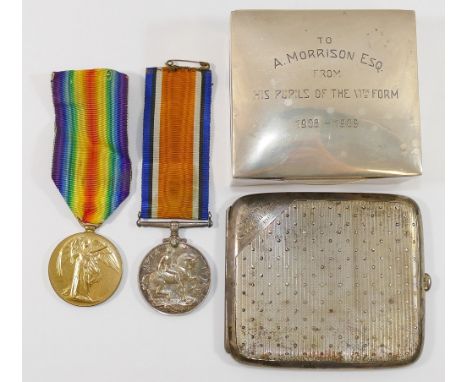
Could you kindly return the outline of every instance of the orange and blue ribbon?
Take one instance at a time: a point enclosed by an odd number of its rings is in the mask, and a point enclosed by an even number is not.
[[[90,70],[71,70],[52,73],[52,88],[56,128],[52,174],[53,180],[66,202],[76,217],[83,223],[99,225],[115,210],[128,195],[131,176],[131,165],[128,152],[127,119],[128,76],[110,69],[92,69]]]
[[[210,125],[212,79],[210,70],[189,67],[148,68],[146,72],[143,144],[142,188],[141,218],[197,220],[208,220]]]

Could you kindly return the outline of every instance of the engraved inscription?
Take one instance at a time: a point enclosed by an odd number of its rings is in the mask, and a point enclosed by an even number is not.
[[[281,89],[268,88],[264,89],[253,89],[253,99],[261,101],[273,101],[277,100],[281,101],[291,99],[291,100],[312,99],[337,99],[344,100],[348,99],[353,100],[389,100],[398,100],[400,97],[400,88],[297,88]]]
[[[355,118],[344,118],[324,120],[318,118],[310,117],[308,118],[301,118],[295,120],[296,127],[304,129],[307,128],[333,127],[340,128],[359,128],[359,120]]]
[[[364,51],[360,52],[350,50],[341,47],[337,48],[330,46],[333,42],[332,37],[328,36],[326,37],[317,37],[318,43],[326,45],[328,46],[324,48],[314,48],[299,50],[295,50],[284,53],[280,56],[273,58],[273,63],[274,69],[302,61],[327,59],[355,62],[361,65],[364,65],[374,70],[378,73],[382,71],[384,66],[383,61],[369,53]]]
[[[280,182],[296,181],[318,183],[386,177],[412,176],[421,174],[420,121],[414,13],[405,11],[318,11],[285,12],[279,11],[243,11],[232,15],[231,67],[232,121],[233,138],[232,143],[233,174],[236,184],[242,179],[250,179],[254,182]],[[309,162],[314,166],[303,165]]]

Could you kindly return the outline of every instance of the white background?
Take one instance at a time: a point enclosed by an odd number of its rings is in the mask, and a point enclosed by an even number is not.
[[[442,381],[444,368],[444,79],[444,10],[442,1],[231,1],[216,1],[84,0],[78,1],[24,0],[23,49],[23,191],[23,349],[25,381],[177,381],[185,378],[194,381],[285,381],[315,380],[324,381],[410,381],[420,379],[427,381]],[[426,326],[426,343],[421,357],[415,364],[402,368],[371,370],[309,370],[266,368],[242,365],[233,360],[223,349],[224,303],[224,247],[225,209],[239,196],[253,192],[296,191],[335,191],[399,193],[414,198],[421,207],[424,225],[426,270],[432,275],[433,287],[427,297]],[[424,175],[401,183],[383,185],[361,184],[334,186],[287,186],[231,187],[230,181],[229,116],[229,12],[236,8],[377,8],[416,9],[417,21],[422,137]],[[141,297],[136,280],[139,264],[144,255],[168,233],[163,229],[137,228],[135,224],[140,202],[139,194],[144,71],[147,66],[162,65],[167,58],[195,58],[213,63],[214,76],[212,186],[211,210],[216,224],[210,229],[186,230],[182,233],[208,257],[213,271],[213,286],[205,304],[190,315],[175,317],[162,315],[151,309]],[[50,74],[53,70],[108,67],[127,73],[130,77],[129,106],[129,143],[134,175],[129,198],[99,231],[115,242],[124,257],[125,273],[118,291],[107,303],[92,308],[77,308],[63,302],[55,294],[48,283],[47,266],[50,254],[60,239],[81,230],[50,178],[54,119],[50,88]]]

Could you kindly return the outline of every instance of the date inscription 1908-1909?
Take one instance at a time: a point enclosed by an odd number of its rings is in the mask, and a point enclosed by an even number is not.
[[[304,117],[306,118],[295,119],[295,126],[302,129],[309,128],[331,127],[342,128],[359,128],[359,120],[356,118],[347,118],[329,119],[323,120],[319,118],[313,117],[308,117],[310,118]]]

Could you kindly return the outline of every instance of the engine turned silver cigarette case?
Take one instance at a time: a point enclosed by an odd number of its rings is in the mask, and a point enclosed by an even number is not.
[[[228,209],[227,223],[225,348],[239,361],[276,366],[307,367],[371,367],[403,365],[415,361],[421,352],[423,342],[425,293],[430,287],[430,276],[424,272],[422,248],[423,244],[421,218],[418,207],[413,200],[399,196],[378,194],[274,193],[243,196]]]
[[[311,11],[245,10],[233,12],[231,16],[231,128],[233,177],[236,184],[254,184],[277,181],[313,183],[335,183],[377,178],[402,177],[420,175],[422,171],[421,161],[419,105],[415,15],[413,11],[387,10]]]

